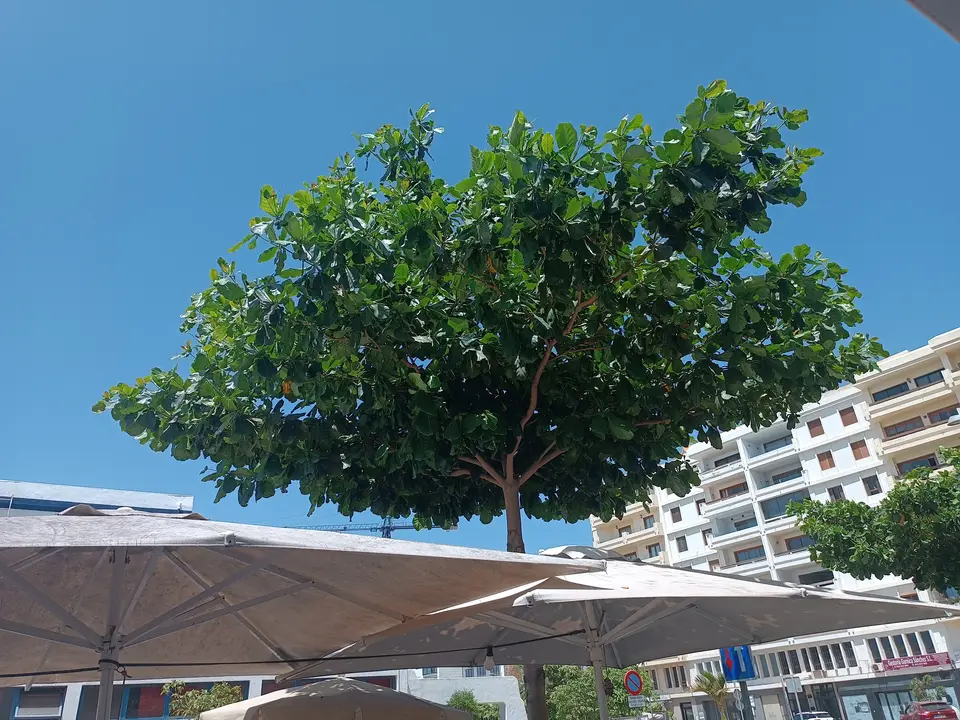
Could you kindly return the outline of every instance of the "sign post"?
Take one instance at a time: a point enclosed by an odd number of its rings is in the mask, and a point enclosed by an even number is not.
[[[756,674],[749,646],[744,645],[724,648],[720,651],[721,665],[723,669],[724,679],[728,682],[738,682],[739,696],[735,695],[737,702],[737,706],[743,720],[754,720],[753,711],[748,692],[746,681],[755,678]]]
[[[802,710],[799,699],[799,694],[802,690],[802,685],[800,679],[796,677],[786,677],[783,679],[785,692],[793,694],[796,706],[796,712],[800,713]]]

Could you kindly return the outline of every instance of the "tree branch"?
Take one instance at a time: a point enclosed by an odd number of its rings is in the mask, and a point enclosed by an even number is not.
[[[475,455],[472,459],[468,459],[465,457],[459,459],[478,465],[490,476],[489,479],[502,488],[507,484],[505,478],[499,473],[480,455]]]
[[[651,420],[646,420],[640,421],[634,424],[634,427],[641,427],[668,424],[672,423],[670,419],[653,419]]]
[[[572,315],[563,333],[565,335],[570,333],[578,318],[580,312],[587,307],[597,302],[598,298],[596,295],[589,299],[581,302],[582,295],[582,291],[578,290],[578,302]]]
[[[556,448],[555,442],[551,444],[534,463],[527,468],[520,477],[518,484],[520,487],[543,467],[561,455],[566,451]]]
[[[536,372],[531,383],[530,396],[528,408],[520,423],[521,436],[518,436],[517,449],[523,431],[532,418],[537,407],[539,384],[547,365],[550,361],[553,349],[556,344],[556,339],[551,339],[547,341],[546,348]]]

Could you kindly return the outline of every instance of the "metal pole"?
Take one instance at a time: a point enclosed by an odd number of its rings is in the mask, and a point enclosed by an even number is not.
[[[747,687],[747,683],[744,679],[738,682],[741,695],[742,711],[743,720],[754,720],[753,710]]]
[[[100,673],[100,682],[98,696],[96,715],[96,720],[111,720],[112,700],[114,681],[114,674],[117,668],[116,653],[112,651],[102,656],[99,663]]]
[[[606,694],[605,693],[603,673],[603,664],[602,660],[596,659],[592,662],[594,668],[596,692],[597,692],[600,720],[609,720],[609,713]],[[595,652],[591,649],[591,656]]]

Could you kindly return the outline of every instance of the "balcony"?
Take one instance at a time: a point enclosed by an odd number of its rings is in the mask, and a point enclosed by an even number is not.
[[[951,445],[948,439],[960,437],[960,426],[949,426],[947,422],[941,422],[934,425],[925,425],[912,431],[893,437],[885,438],[881,441],[883,454],[889,454],[912,450],[925,445],[931,445],[934,449],[940,445]],[[951,396],[955,399],[955,395],[951,392]],[[939,408],[931,408],[932,411]]]
[[[727,574],[746,575],[753,575],[765,572],[769,569],[767,558],[765,556],[760,558],[751,559],[720,566],[719,571]]]
[[[655,522],[651,528],[642,528],[604,540],[598,540],[594,545],[600,549],[612,549],[661,535],[661,527],[659,522]]]
[[[744,474],[744,468],[742,459],[722,466],[705,471],[699,473],[701,482],[701,487],[712,483],[735,478]]]
[[[749,461],[751,468],[759,468],[764,467],[796,452],[795,445],[791,441],[791,444],[750,456]]]
[[[723,497],[719,497],[715,499],[708,499],[705,503],[703,509],[703,515],[708,518],[712,519],[716,518],[719,514],[751,506],[752,500],[748,490],[745,487],[741,492]]]
[[[869,411],[872,418],[878,420],[889,418],[895,415],[916,408],[920,413],[920,406],[937,401],[944,401],[943,405],[949,405],[948,399],[956,397],[952,387],[945,382],[939,382],[934,384],[911,389],[904,393],[876,402],[869,406]],[[934,410],[938,408],[932,406],[927,409]]]
[[[713,549],[727,548],[747,540],[759,538],[760,534],[759,524],[754,526],[738,530],[715,534],[712,538],[710,545]]]
[[[789,493],[806,487],[807,481],[805,474],[801,474],[799,477],[783,482],[775,484],[771,484],[757,489],[756,494],[756,499],[760,501],[774,497],[782,494]]]
[[[779,552],[774,555],[774,565],[778,568],[786,568],[803,566],[811,563],[809,547],[805,547],[792,550],[786,550]]]

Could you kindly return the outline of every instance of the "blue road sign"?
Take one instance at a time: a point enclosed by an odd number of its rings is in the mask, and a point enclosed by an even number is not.
[[[757,678],[749,645],[722,648],[720,652],[720,660],[726,682],[735,682]]]

